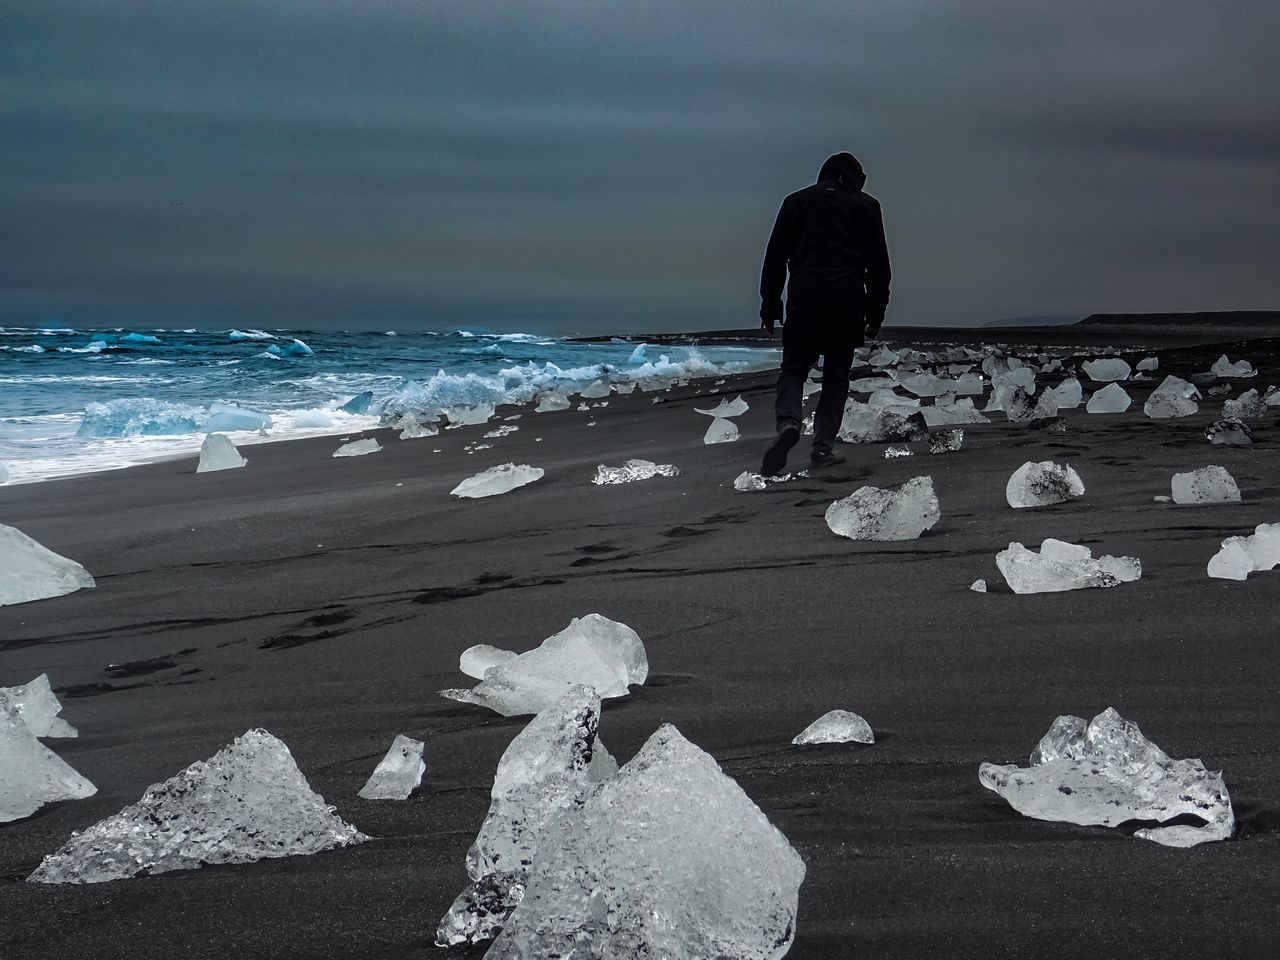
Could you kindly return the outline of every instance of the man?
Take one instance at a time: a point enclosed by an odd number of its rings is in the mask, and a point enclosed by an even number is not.
[[[783,321],[783,287],[787,288],[782,360],[775,403],[777,436],[763,457],[761,474],[778,476],[786,466],[787,455],[800,438],[804,383],[820,355],[824,359],[821,392],[815,415],[811,462],[815,467],[842,463],[844,458],[832,450],[843,415],[854,349],[879,332],[887,308],[891,273],[879,201],[862,190],[866,177],[858,160],[847,152],[826,159],[815,184],[789,195],[782,204],[767,245],[761,276],[761,325],[772,334],[776,324]]]

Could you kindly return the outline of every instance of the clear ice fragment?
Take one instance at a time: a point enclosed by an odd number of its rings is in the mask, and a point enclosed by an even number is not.
[[[1220,466],[1210,465],[1187,472],[1174,474],[1171,482],[1173,502],[1180,504],[1191,504],[1237,502],[1242,499],[1237,483],[1228,471]]]
[[[787,952],[796,930],[798,892],[806,869],[798,854],[735,782],[723,773],[715,761],[667,723],[658,729],[629,763],[589,794],[582,806],[553,818],[544,828],[524,895],[486,956],[490,960],[528,960],[555,957],[777,960]]]
[[[483,439],[497,439],[505,437],[519,430],[519,427],[513,424],[503,424],[483,434]]]
[[[75,738],[79,733],[69,723],[58,716],[62,709],[62,705],[53,691],[47,674],[42,674],[22,686],[0,687],[0,708],[7,706],[15,712],[35,737],[60,738]]]
[[[596,475],[591,482],[596,485],[608,485],[629,483],[659,477],[673,477],[679,475],[679,469],[672,464],[661,465],[642,459],[629,459],[621,467],[609,467],[602,464],[598,466]]]
[[[247,460],[241,455],[233,442],[226,436],[216,433],[209,433],[202,443],[198,465],[196,471],[198,473],[210,472],[242,467],[247,464]]]
[[[736,441],[739,436],[739,431],[737,426],[733,421],[715,416],[704,435],[703,442],[707,445]]]
[[[749,405],[739,396],[732,401],[722,399],[716,407],[708,409],[700,408],[695,408],[695,412],[715,418],[730,418],[742,415],[748,411]]]
[[[1249,446],[1254,443],[1254,436],[1251,428],[1242,420],[1227,417],[1216,421],[1205,428],[1205,436],[1212,445]]]
[[[1257,375],[1257,371],[1248,360],[1242,360],[1232,363],[1224,353],[1212,366],[1210,372],[1218,377],[1229,378],[1249,378]]]
[[[376,438],[364,438],[341,445],[331,456],[334,458],[356,457],[378,452],[382,449]]]
[[[562,631],[544,640],[540,646],[505,662],[488,667],[480,683],[469,689],[451,689],[440,691],[446,698],[487,707],[505,716],[535,714],[562,696],[567,689],[579,684],[589,684],[604,698],[627,696],[631,684],[643,685],[648,673],[647,654],[638,635],[626,625],[596,614],[591,614],[575,620]]]
[[[518,654],[513,651],[502,649],[486,644],[479,644],[468,648],[460,655],[459,670],[466,675],[478,679],[483,679],[486,672],[489,668],[507,662],[516,658]]]
[[[61,596],[82,589],[95,587],[95,581],[81,565],[48,549],[15,528],[0,523],[0,606],[16,604]]]
[[[964,433],[963,429],[955,428],[933,431],[929,436],[929,454],[938,455],[957,452],[962,448]]]
[[[1230,537],[1223,541],[1221,548],[1209,562],[1208,573],[1210,577],[1243,580],[1252,571],[1268,571],[1280,564],[1280,524],[1264,524],[1258,524],[1253,535],[1245,537]]]
[[[871,486],[862,487],[849,496],[830,504],[824,516],[832,533],[855,540],[888,541],[914,539],[935,525],[940,517],[940,509],[931,478],[919,475],[899,487],[883,489]]]
[[[1239,395],[1238,397],[1226,400],[1223,405],[1222,413],[1224,418],[1249,419],[1256,419],[1267,415],[1270,410],[1255,387]]]
[[[969,588],[971,591],[978,592],[988,592],[988,588],[985,579],[979,578],[972,583]]]
[[[1141,565],[1137,558],[1104,556],[1094,559],[1088,547],[1047,539],[1042,542],[1039,554],[1014,541],[996,556],[996,564],[1011,589],[1018,594],[1067,591],[1077,589],[1114,587],[1123,582],[1135,581],[1141,577]]]
[[[1178,418],[1196,414],[1199,408],[1196,402],[1200,397],[1200,393],[1194,384],[1169,374],[1151,393],[1144,405],[1144,414],[1155,419]]]
[[[448,428],[454,428],[466,425],[472,425],[486,423],[495,415],[495,406],[489,402],[473,405],[460,405],[446,408],[442,411],[448,422]]]
[[[1083,362],[1081,366],[1085,373],[1093,380],[1099,382],[1107,382],[1125,380],[1129,378],[1131,371],[1129,363],[1120,358],[1102,358]]]
[[[534,411],[538,413],[545,412],[550,412],[569,409],[572,404],[568,397],[561,393],[555,392],[550,392],[540,395]],[[661,398],[655,398],[655,403]]]
[[[0,823],[22,819],[34,813],[47,803],[90,796],[97,792],[96,787],[37,740],[27,721],[9,704],[0,699]]]
[[[884,454],[884,459],[890,459],[913,456],[913,452],[908,447],[896,447],[890,446],[885,449]]]
[[[1012,508],[1030,508],[1060,503],[1082,496],[1085,491],[1083,481],[1071,466],[1050,461],[1025,463],[1012,474],[1006,485],[1006,499]]]
[[[1105,414],[1122,413],[1128,409],[1132,401],[1130,397],[1118,383],[1112,383],[1092,395],[1086,405],[1087,412],[1094,414]]]
[[[425,771],[425,763],[423,759],[424,742],[398,734],[388,751],[358,794],[362,798],[372,800],[404,800],[418,787]]]
[[[1059,385],[1047,392],[1052,394],[1059,410],[1078,408],[1083,401],[1083,390],[1079,379],[1073,376],[1063,380]]]
[[[310,787],[284,743],[263,729],[250,730],[206,761],[198,761],[163,783],[151,785],[138,802],[70,838],[62,848],[46,857],[28,879],[46,883],[94,883],[196,867],[205,863],[244,863],[266,858],[308,854],[364,842],[368,838],[342,819]]]
[[[1030,767],[983,763],[978,771],[981,784],[1004,798],[1017,812],[1036,819],[1085,825],[1117,826],[1134,820],[1154,824],[1137,830],[1133,836],[1173,847],[1186,847],[1230,837],[1236,826],[1230,798],[1220,772],[1208,771],[1199,759],[1173,760],[1143,736],[1138,726],[1109,708],[1086,724],[1082,718],[1060,715],[1032,754]],[[1194,817],[1204,825],[1168,824],[1182,817]]]
[[[544,476],[544,470],[530,465],[518,465],[514,463],[507,463],[492,467],[462,481],[451,491],[451,495],[461,498],[481,498],[503,494],[536,481]]]
[[[1157,370],[1159,366],[1159,362],[1158,358],[1153,356],[1145,358],[1139,361],[1136,366],[1136,370],[1143,372],[1153,371]]]
[[[807,727],[790,742],[797,745],[853,742],[872,744],[876,741],[873,732],[866,720],[857,714],[848,711],[837,709],[823,715]]]

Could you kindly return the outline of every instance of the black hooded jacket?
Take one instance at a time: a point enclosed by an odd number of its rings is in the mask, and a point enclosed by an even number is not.
[[[860,164],[850,153],[834,154],[822,166],[816,184],[791,194],[783,202],[767,245],[761,276],[762,318],[765,322],[783,319],[782,293],[787,284],[786,329],[791,334],[846,335],[851,342],[862,343],[864,330],[874,335],[883,321],[888,301],[891,272],[879,201],[861,190],[866,177]]]

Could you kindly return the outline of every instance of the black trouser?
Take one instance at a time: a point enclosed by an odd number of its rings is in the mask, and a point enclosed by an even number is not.
[[[822,387],[815,415],[815,433],[812,446],[814,452],[830,452],[842,421],[850,382],[850,372],[855,346],[845,334],[815,336],[806,332],[797,331],[793,334],[783,327],[783,355],[777,384],[776,421],[778,430],[789,424],[801,425],[803,414],[803,389],[810,370],[821,355],[823,359]]]

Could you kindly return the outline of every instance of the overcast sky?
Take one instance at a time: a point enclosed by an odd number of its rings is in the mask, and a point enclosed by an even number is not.
[[[313,0],[5,0],[0,6],[0,323],[264,324],[354,328],[478,326],[558,332],[651,331],[755,325],[762,249],[782,196],[810,182],[827,154],[848,149],[861,158],[884,209],[895,277],[890,323],[963,324],[1014,316],[1120,311],[1280,308],[1280,6],[1272,0],[1187,3],[1176,0],[874,0],[870,2],[648,2]]]

